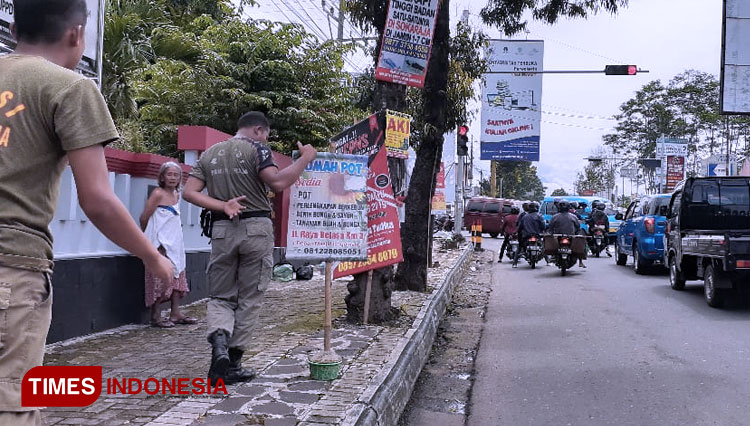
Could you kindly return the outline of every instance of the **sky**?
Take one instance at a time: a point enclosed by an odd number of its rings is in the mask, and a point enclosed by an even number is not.
[[[541,178],[549,192],[559,187],[572,191],[576,173],[586,165],[586,158],[602,141],[602,136],[611,132],[616,122],[610,118],[619,111],[619,106],[631,98],[638,89],[654,79],[666,82],[679,73],[692,68],[719,76],[721,55],[722,0],[630,0],[630,4],[616,15],[602,14],[585,19],[562,20],[552,26],[529,20],[529,32],[509,39],[545,40],[544,65],[545,70],[603,70],[606,64],[632,64],[651,72],[630,76],[606,76],[602,74],[545,74],[543,80],[540,162],[536,163]],[[323,8],[320,0],[258,0],[260,6],[248,10],[245,14],[257,18],[302,23],[312,32],[327,38],[336,34],[336,22],[328,20],[323,10],[333,6],[329,0]],[[483,0],[451,0],[451,26],[459,20],[465,8],[470,12],[469,22],[475,28],[480,28],[492,38],[505,38],[495,29],[483,25],[479,16],[480,9],[487,3]],[[470,105],[478,114],[470,126],[475,154],[475,181],[481,168],[488,177],[489,161],[478,161],[480,128],[479,102]],[[346,62],[348,71],[361,71],[371,64],[368,56],[359,53]],[[348,21],[345,26],[345,37],[362,37],[361,33]]]

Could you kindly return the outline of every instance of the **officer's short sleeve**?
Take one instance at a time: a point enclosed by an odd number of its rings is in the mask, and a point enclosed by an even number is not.
[[[53,98],[50,110],[55,133],[59,139],[62,148],[65,152],[99,144],[106,144],[120,138],[118,133],[111,117],[107,106],[102,95],[94,83],[88,79],[82,78],[63,90]]]
[[[206,181],[205,175],[206,177],[205,163],[204,159],[206,153],[204,152],[196,163],[193,167],[189,174],[189,175],[198,179],[204,182]]]
[[[264,169],[268,167],[278,167],[275,163],[273,159],[273,152],[266,144],[256,143],[257,153],[257,171],[259,172]]]

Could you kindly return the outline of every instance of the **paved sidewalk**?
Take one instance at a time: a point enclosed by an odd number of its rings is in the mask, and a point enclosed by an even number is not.
[[[107,378],[205,378],[210,358],[210,347],[205,338],[205,302],[188,307],[186,312],[201,319],[199,324],[160,329],[137,325],[124,327],[111,332],[51,345],[47,349],[45,365],[102,365],[104,388],[97,403],[85,408],[49,408],[44,411],[45,424],[52,425],[166,425],[233,425],[238,424],[270,426],[340,424],[362,409],[362,394],[372,391],[372,383],[382,379],[384,368],[412,337],[412,327],[418,315],[422,316],[434,293],[394,292],[391,304],[401,310],[400,318],[387,325],[353,325],[346,322],[344,299],[349,278],[333,282],[334,319],[332,347],[344,358],[340,378],[330,382],[309,380],[308,355],[323,347],[323,279],[317,274],[312,281],[273,282],[267,293],[253,350],[246,352],[242,364],[259,371],[259,376],[249,383],[227,386],[229,395],[195,395],[190,397],[138,394],[107,394],[106,383]],[[441,265],[429,270],[429,283],[439,286],[462,254],[461,249],[444,253],[436,252],[433,259]]]

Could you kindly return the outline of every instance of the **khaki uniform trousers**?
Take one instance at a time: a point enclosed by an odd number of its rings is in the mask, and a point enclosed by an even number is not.
[[[264,292],[267,288],[271,277],[273,241],[274,242],[272,221],[268,218],[260,217],[241,219],[236,217],[232,220],[217,221],[213,225],[211,245],[212,250],[207,272],[209,285],[209,299],[207,310],[208,336],[220,329],[229,333],[228,347],[244,351],[249,349],[252,332],[257,325]]]
[[[0,425],[42,425],[39,408],[21,407],[21,382],[24,375],[33,367],[42,365],[45,344],[52,316],[52,287],[49,273],[9,267],[0,265]]]

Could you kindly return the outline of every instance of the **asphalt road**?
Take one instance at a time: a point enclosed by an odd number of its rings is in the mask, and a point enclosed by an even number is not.
[[[508,263],[494,264],[493,285],[476,363],[476,375],[469,411],[468,426],[581,425],[681,425],[750,425],[750,305],[746,302],[721,310],[709,307],[703,299],[702,282],[689,281],[685,291],[677,292],[669,287],[666,271],[640,277],[633,272],[630,258],[627,267],[616,266],[614,260],[606,257],[587,260],[587,270],[576,267],[563,278],[554,265],[542,265],[533,270],[524,262],[515,270]],[[484,247],[497,250],[499,240],[484,238]]]

